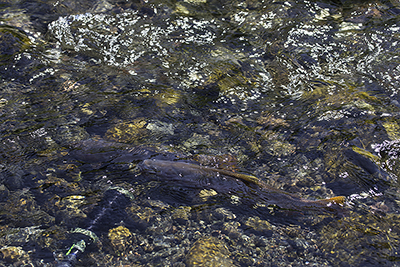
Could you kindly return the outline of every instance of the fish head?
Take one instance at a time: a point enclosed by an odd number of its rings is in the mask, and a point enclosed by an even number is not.
[[[153,159],[144,159],[141,164],[138,165],[141,171],[152,174],[156,174],[160,172],[162,168],[163,167],[159,165],[163,165],[158,161]]]

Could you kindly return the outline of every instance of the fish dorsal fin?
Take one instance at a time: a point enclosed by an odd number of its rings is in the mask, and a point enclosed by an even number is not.
[[[259,186],[262,186],[262,182],[256,177],[251,175],[241,174],[243,173],[238,173],[222,169],[210,168],[209,169],[215,172],[217,172],[223,175],[225,175],[243,180],[244,181],[253,183]]]

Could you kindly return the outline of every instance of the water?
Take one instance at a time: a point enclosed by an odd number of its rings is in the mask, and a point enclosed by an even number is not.
[[[0,6],[0,120],[0,224],[0,255],[2,267],[29,264],[37,266],[55,266],[78,239],[71,231],[77,228],[94,229],[100,241],[88,247],[77,261],[76,266],[115,266],[123,264],[134,266],[192,266],[203,258],[202,266],[296,266],[311,265],[342,266],[399,265],[399,159],[400,9],[398,1],[239,1],[143,1],[124,2],[100,1],[4,1]],[[135,165],[160,153],[170,160],[177,158],[255,175],[271,186],[314,200],[342,195],[347,196],[346,211],[341,214],[311,212],[295,213],[265,206],[261,201],[244,199],[241,194],[220,194],[216,191],[188,188],[184,184],[155,181],[138,172]],[[108,208],[110,188],[119,188],[132,195],[122,204]],[[97,217],[105,218],[103,227],[89,226]],[[129,150],[141,146],[138,157],[132,157]]]

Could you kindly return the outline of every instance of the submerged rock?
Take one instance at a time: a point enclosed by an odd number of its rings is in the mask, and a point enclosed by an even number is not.
[[[272,230],[273,229],[271,225],[268,221],[260,219],[259,217],[249,217],[245,224],[247,226],[258,232],[268,232]]]
[[[233,262],[230,258],[230,253],[224,242],[214,237],[202,237],[193,244],[186,256],[186,262],[189,267],[195,266],[210,267],[228,267],[235,266]]]
[[[174,219],[181,222],[185,222],[189,220],[190,215],[191,207],[182,206],[173,211],[173,212],[171,216]]]
[[[116,254],[124,254],[131,247],[133,243],[132,240],[133,236],[131,232],[126,227],[122,226],[117,227],[109,230],[108,235],[108,237],[111,243],[112,248]]]
[[[5,246],[0,249],[0,258],[9,263],[15,262],[26,259],[25,260],[29,258],[28,254],[22,248],[22,247],[9,246]]]
[[[148,131],[146,128],[147,123],[145,120],[141,119],[137,119],[131,122],[126,122],[119,124],[115,125],[114,127],[109,129],[106,134],[106,137],[112,140],[120,142],[133,142],[144,137],[144,136],[148,135]]]

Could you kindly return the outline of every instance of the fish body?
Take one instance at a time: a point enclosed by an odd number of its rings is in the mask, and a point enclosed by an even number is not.
[[[153,159],[147,159],[142,162],[141,166],[143,170],[168,177],[173,179],[175,177],[182,181],[182,177],[193,176],[204,176],[223,175],[238,179],[258,185],[262,184],[257,177],[239,173],[232,172],[227,170],[220,169],[207,167],[190,163],[179,161],[173,161]]]
[[[154,149],[150,149],[141,147],[132,147],[128,145],[101,140],[90,139],[74,145],[70,153],[76,159],[83,164],[89,164],[88,170],[95,168],[102,168],[124,170],[130,169],[132,162],[137,163],[142,172],[152,179],[158,180],[164,182],[174,182],[174,184],[194,190],[213,189],[221,194],[236,195],[240,196],[243,200],[250,200],[253,202],[262,202],[268,205],[276,206],[282,209],[298,210],[328,208],[329,209],[343,206],[345,198],[341,196],[319,200],[312,200],[304,199],[279,189],[271,187],[255,176],[230,171],[223,169],[208,167],[182,161],[181,157],[177,154],[162,152],[158,152]]]
[[[146,159],[139,165],[143,172],[155,175],[156,179],[168,181],[175,181],[184,186],[199,189],[211,188],[220,193],[233,193],[238,194],[242,197],[247,199],[252,198],[260,200],[268,205],[276,206],[283,209],[297,210],[325,208],[332,208],[342,206],[346,198],[342,196],[319,200],[311,200],[300,198],[294,195],[267,185],[261,180],[254,176],[230,171],[222,169],[212,168],[185,162],[179,161],[173,161],[153,159]]]

